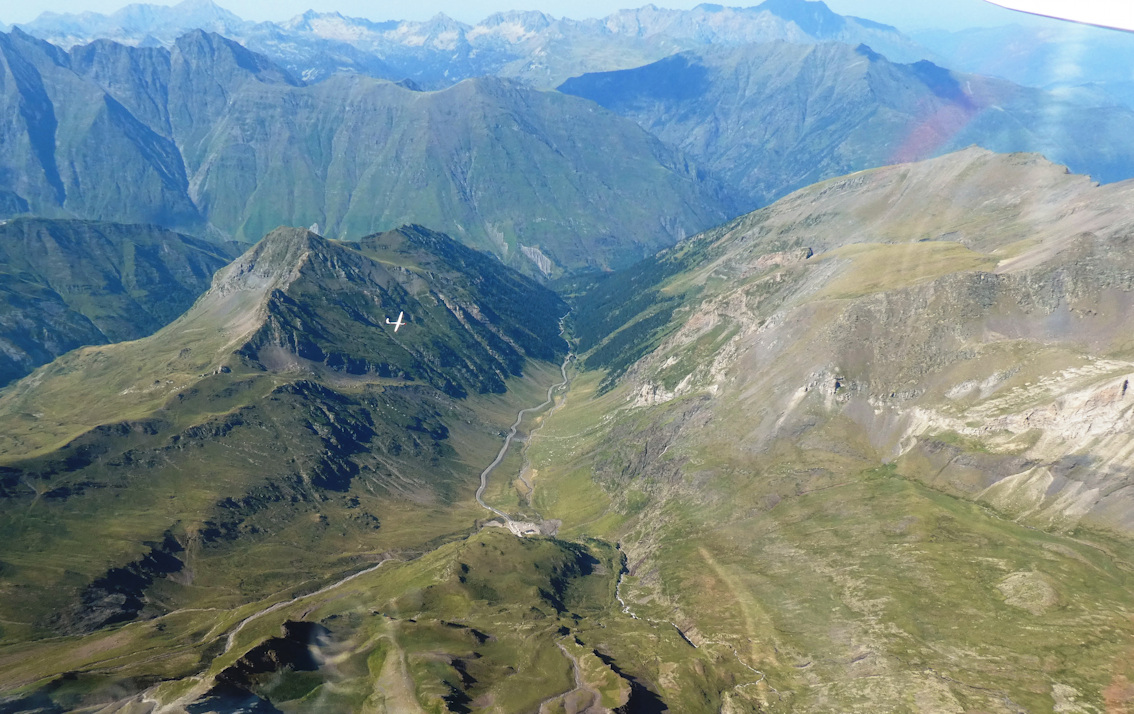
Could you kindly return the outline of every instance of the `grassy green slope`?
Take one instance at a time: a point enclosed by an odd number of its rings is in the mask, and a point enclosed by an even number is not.
[[[209,285],[213,273],[235,256],[232,246],[213,244],[148,226],[139,226],[63,220],[15,219],[0,225],[0,287],[6,307],[3,311],[3,357],[0,366],[0,383],[7,383],[75,347],[135,339],[151,333],[180,316]]]
[[[633,123],[570,96],[530,90],[501,79],[473,79],[439,92],[415,92],[391,83],[359,77],[337,77],[311,87],[293,88],[280,85],[247,85],[201,143],[199,160],[190,160],[190,171],[200,186],[201,202],[214,224],[239,237],[256,237],[278,223],[319,226],[331,236],[353,238],[409,222],[436,226],[472,246],[492,252],[512,265],[532,267],[521,246],[540,249],[552,262],[552,270],[622,266],[726,217],[730,205],[697,172]]]
[[[438,92],[420,92],[369,77],[339,75],[306,87],[270,61],[218,35],[195,30],[178,39],[171,49],[127,48],[101,41],[70,54],[16,30],[0,36],[0,114],[5,115],[3,175],[0,179],[0,216],[29,215],[152,223],[209,236],[220,235],[251,243],[280,224],[320,227],[317,232],[350,240],[408,223],[428,224],[533,274],[625,265],[732,215],[732,201],[716,183],[634,123],[580,99],[496,78],[472,79]]]
[[[368,327],[348,329],[347,313],[371,320],[366,302],[411,304],[411,325],[478,334],[471,321],[524,284],[461,281],[488,266],[422,229],[408,228],[345,246],[292,231],[223,273],[195,311],[245,320],[240,357],[117,435],[121,457],[100,451],[85,436],[62,450],[39,453],[0,473],[35,540],[72,538],[85,527],[134,545],[120,572],[90,573],[62,547],[44,548],[50,568],[72,579],[63,618],[19,621],[36,606],[27,595],[56,576],[13,547],[4,553],[8,593],[25,599],[5,613],[0,689],[23,706],[164,706],[172,712],[272,706],[283,711],[579,711],[591,706],[653,711],[1123,711],[1130,703],[1134,556],[1122,481],[1130,411],[1121,376],[1130,371],[1127,186],[1099,188],[1033,156],[1000,156],[973,150],[923,164],[897,166],[827,182],[674,248],[611,282],[578,281],[574,324],[585,370],[546,412],[528,416],[484,498],[512,514],[560,521],[557,537],[516,538],[499,528],[477,528],[470,476],[491,460],[518,405],[540,404],[558,369],[531,361],[504,393],[477,393],[477,377],[505,371],[501,353],[477,352],[484,372],[463,377],[467,399],[447,394],[424,360],[391,377],[379,372],[393,348]],[[173,471],[193,469],[195,490],[168,491]],[[147,518],[153,536],[139,545],[129,523]],[[504,343],[540,337],[513,326],[498,335]],[[167,440],[161,418],[194,423]],[[670,315],[636,334],[627,331],[658,313],[659,302]],[[236,274],[261,297],[252,300],[227,283]],[[447,323],[435,309],[451,302],[466,306]],[[96,516],[116,509],[124,518],[111,529]],[[134,603],[124,583],[150,578]],[[176,503],[183,498],[199,504],[192,521]],[[1003,195],[1004,185],[1032,187],[1031,195]],[[31,497],[28,484],[60,488]],[[106,619],[134,606],[137,618]],[[322,351],[302,354],[301,336]],[[12,526],[18,544],[37,542]],[[342,294],[327,302],[317,284]]]
[[[306,291],[321,283],[338,294],[335,306],[362,311],[351,290],[382,296],[401,286],[411,322],[399,332],[444,324],[423,306],[442,293],[471,321],[496,310],[491,322],[505,338],[562,355],[553,327],[514,323],[507,313],[513,297],[537,307],[555,296],[436,234],[412,227],[361,241],[357,251],[296,231],[275,234],[218,276],[213,288],[181,322],[178,334],[190,334],[224,315],[230,332],[189,342],[206,355],[229,355],[209,372],[139,418],[85,433],[64,447],[6,462],[4,502],[14,517],[4,522],[1,690],[9,707],[143,706],[156,700],[173,711],[226,710],[262,701],[285,711],[435,711],[475,709],[575,711],[580,706],[657,708],[662,691],[680,692],[666,701],[680,709],[717,708],[758,678],[726,646],[694,647],[674,626],[637,619],[621,611],[616,595],[626,560],[611,543],[596,540],[518,539],[500,528],[475,529],[484,512],[472,501],[473,475],[492,458],[517,407],[539,403],[559,372],[544,362],[525,362],[523,376],[507,376],[508,391],[455,398],[428,383],[428,371],[385,377],[372,368],[359,375],[314,359],[269,369],[249,352],[238,360],[232,349],[281,321],[279,307],[286,297],[305,307],[303,333],[327,339],[341,333],[336,310]],[[181,355],[174,329],[118,348],[160,366],[156,350]],[[65,376],[61,369],[22,384],[24,399]],[[360,321],[344,353],[375,349]],[[80,371],[110,359],[98,348],[70,367]],[[318,660],[304,654],[312,642],[321,649]],[[342,579],[392,558],[367,575]]]
[[[556,331],[514,323],[500,296],[519,298],[538,313],[559,314],[562,305],[554,294],[438,234],[414,227],[366,241],[373,252],[402,250],[399,266],[373,260],[353,249],[295,229],[280,229],[216,276],[212,287],[186,315],[148,339],[73,352],[8,389],[1,397],[6,425],[0,501],[4,510],[2,637],[7,642],[35,643],[50,633],[80,633],[182,609],[223,613],[248,601],[314,586],[394,552],[408,558],[468,532],[482,513],[472,500],[475,471],[490,460],[518,407],[538,402],[557,371],[537,358],[562,356],[565,346]],[[410,322],[395,335],[381,320],[393,308],[404,309]],[[477,264],[481,270],[469,282],[459,260]],[[61,672],[49,656],[42,672]],[[454,354],[459,363],[445,364],[443,354]]]
[[[528,446],[536,511],[563,520],[562,533],[621,541],[629,559],[622,595],[640,615],[673,622],[695,643],[728,642],[747,664],[768,674],[766,685],[744,689],[735,706],[746,711],[1125,711],[1130,705],[1134,557],[1124,472],[1129,446],[1130,311],[1128,185],[1100,189],[1034,158],[970,151],[929,162],[859,174],[808,188],[771,207],[688,242],[579,299],[575,319],[590,347],[587,372]],[[626,293],[658,295],[619,317],[623,324],[588,337],[587,329]],[[639,323],[647,325],[618,349],[610,362],[601,351]],[[673,317],[650,327],[660,301]],[[1018,194],[990,190],[995,185],[1022,187]]]

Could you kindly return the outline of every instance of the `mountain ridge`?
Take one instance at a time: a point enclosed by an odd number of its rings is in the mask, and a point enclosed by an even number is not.
[[[268,237],[225,270],[177,328],[137,342],[71,353],[0,393],[0,507],[24,517],[1,520],[0,684],[23,708],[87,704],[113,684],[116,706],[160,704],[172,709],[305,708],[316,698],[338,710],[361,710],[377,691],[425,707],[490,700],[510,712],[567,702],[680,710],[875,712],[880,703],[915,701],[932,710],[1045,711],[1064,703],[1098,708],[1117,700],[1112,684],[1131,675],[1130,460],[1134,329],[1134,181],[1101,186],[1037,155],[967,149],[930,160],[866,170],[820,182],[614,273],[562,281],[575,313],[563,323],[581,362],[525,359],[517,378],[506,350],[532,357],[524,339],[560,357],[559,298],[483,255],[413,225],[346,245],[294,227]],[[483,488],[484,504],[555,535],[519,538],[484,519],[476,476],[486,464],[499,465]],[[521,315],[533,303],[546,305],[537,335]],[[383,321],[396,308],[410,319],[395,336]],[[445,345],[469,360],[436,370]],[[64,383],[77,373],[101,392],[80,393]],[[116,402],[104,415],[75,406]],[[519,447],[498,452],[505,431]]]
[[[363,76],[338,76],[311,86],[233,41],[197,30],[178,39],[171,51],[96,43],[68,54],[18,31],[0,38],[7,63],[17,62],[28,81],[6,86],[7,143],[13,148],[2,160],[21,180],[0,184],[0,209],[59,217],[157,223],[209,238],[255,240],[279,224],[314,225],[337,237],[358,237],[411,222],[434,225],[535,274],[624,264],[724,218],[732,208],[727,191],[632,123],[575,98],[533,90],[506,79],[480,78],[430,93]],[[20,112],[29,105],[57,122],[33,121]],[[116,147],[117,164],[101,161],[107,146]],[[502,180],[509,190],[493,189]]]
[[[145,593],[152,586],[175,589],[174,597],[196,597],[176,576],[196,555],[227,550],[238,537],[262,539],[290,531],[304,528],[304,516],[330,500],[341,505],[342,526],[357,538],[401,520],[397,513],[445,512],[431,525],[393,526],[391,547],[420,548],[423,542],[462,532],[468,508],[446,506],[476,488],[464,460],[485,454],[515,397],[538,389],[545,358],[560,359],[567,347],[555,325],[566,306],[549,290],[439,233],[413,225],[348,246],[298,228],[278,228],[214,276],[212,286],[181,317],[148,338],[72,351],[0,392],[4,436],[0,448],[0,509],[16,509],[36,492],[47,506],[35,519],[8,528],[6,539],[43,538],[41,546],[89,577],[81,584],[71,582],[46,597],[60,608],[43,610],[34,627],[79,634],[163,608]],[[90,560],[76,563],[65,545],[79,528],[129,533],[84,550]],[[121,527],[104,518],[105,499],[128,486],[138,517]],[[551,323],[548,327],[521,324],[511,302],[522,302],[527,318]],[[383,319],[404,310],[407,324],[395,333]],[[318,571],[320,555],[298,553],[293,557]],[[30,582],[18,598],[26,608],[38,586]],[[337,529],[316,552],[334,553]],[[4,561],[31,562],[7,547]]]
[[[876,166],[928,158],[975,144],[997,152],[1034,151],[1107,183],[1134,176],[1134,152],[1122,128],[1134,121],[1134,113],[1112,105],[1083,110],[1060,96],[995,79],[955,73],[924,60],[910,65],[894,64],[869,48],[827,43],[808,46],[776,43],[738,48],[719,48],[683,53],[637,69],[587,75],[567,81],[560,90],[588,98],[635,121],[746,193],[746,208],[756,208],[795,189],[831,177]]]
[[[573,20],[520,11],[496,13],[474,25],[458,22],[442,13],[427,21],[375,21],[310,11],[280,23],[219,22],[211,18],[226,11],[216,8],[195,20],[192,13],[143,5],[157,16],[168,14],[171,19],[142,30],[99,17],[86,20],[91,29],[83,34],[78,18],[46,17],[20,26],[37,35],[68,47],[102,37],[133,44],[156,36],[169,45],[180,34],[198,27],[233,37],[253,50],[264,53],[309,80],[322,79],[343,68],[395,80],[409,78],[428,88],[439,88],[473,76],[497,74],[521,79],[549,89],[573,74],[610,68],[597,66],[588,55],[600,53],[608,60],[621,54],[619,67],[631,67],[707,43],[731,44],[780,39],[809,42],[830,38],[852,43],[868,42],[899,60],[910,61],[933,56],[890,26],[835,14],[821,2],[788,0],[744,8],[702,4],[691,10],[664,10],[651,5],[635,10],[622,10],[600,19]]]
[[[130,226],[80,221],[55,221],[39,219],[16,219],[0,223],[0,289],[6,307],[0,332],[0,383],[6,384],[63,353],[80,346],[138,339],[160,328],[189,307],[198,295],[208,287],[212,274],[234,256],[231,246],[210,243],[150,226]]]
[[[635,614],[671,623],[700,648],[729,641],[774,689],[752,689],[736,706],[755,711],[791,696],[793,710],[872,712],[883,701],[920,701],[927,710],[1051,710],[1064,700],[1101,708],[1129,700],[1109,687],[1131,675],[1125,656],[1133,633],[1126,615],[1131,561],[1130,443],[1132,356],[1134,217],[1129,211],[1132,181],[1100,186],[1036,155],[999,155],[973,148],[930,160],[864,171],[815,184],[588,287],[573,301],[585,371],[528,449],[532,509],[561,521],[560,532],[619,542],[630,564],[618,597]],[[1057,650],[1068,632],[1096,635],[1053,675],[1035,655]]]
[[[647,283],[636,288],[646,290],[677,281],[698,308],[678,319],[679,331],[640,335],[656,354],[630,364],[626,379],[638,386],[637,405],[658,405],[707,388],[709,393],[736,394],[736,388],[711,387],[741,361],[739,342],[747,342],[771,361],[798,350],[812,350],[806,361],[830,359],[833,363],[776,367],[840,383],[822,408],[838,410],[842,404],[868,398],[876,415],[907,409],[920,415],[908,422],[892,414],[878,422],[863,412],[851,418],[870,420],[871,441],[884,460],[897,459],[948,414],[964,415],[948,382],[897,389],[903,377],[917,385],[960,364],[1019,342],[1038,342],[1051,351],[1066,350],[1068,364],[1114,363],[1100,372],[1104,392],[1110,371],[1121,370],[1129,343],[1122,335],[1122,308],[1134,287],[1123,274],[1134,217],[1116,220],[1115,211],[1134,187],[1129,181],[1102,187],[1037,155],[1000,155],[977,148],[931,160],[865,171],[797,191],[773,205],[671,249],[638,270]],[[733,345],[698,364],[672,358],[679,345],[694,344],[715,325],[746,319],[734,296],[689,290],[712,275],[757,276],[771,271],[801,281],[768,303],[765,327],[748,326],[732,333]],[[864,317],[833,317],[858,305],[866,311],[906,310],[900,324],[917,325],[895,350],[876,343],[857,344],[854,331],[819,330],[818,323],[882,325],[891,321],[859,323]],[[743,441],[764,446],[787,429],[795,406],[782,405],[782,411],[766,407]],[[959,314],[988,326],[937,333],[938,320],[918,313],[940,302],[957,302]],[[950,183],[964,184],[964,189],[944,191],[950,202],[927,211],[925,196]],[[783,334],[797,332],[791,313],[811,314],[809,334],[786,340]],[[1054,438],[1040,440],[1064,459],[1062,449],[1100,449],[1076,438],[1062,448]],[[1085,365],[1044,381],[1074,385],[1073,374],[1093,372]],[[998,195],[992,188],[1002,185],[1028,186],[1029,194]],[[605,304],[599,291],[579,316],[584,321]],[[987,426],[971,429],[951,424],[977,440],[996,430]],[[1070,310],[1066,322],[1049,322],[1045,315]],[[1110,523],[1104,519],[1095,526],[1132,528],[1128,519]],[[1106,303],[1105,315],[1084,307],[1095,300]],[[1118,513],[1112,506],[1101,505],[1100,515]],[[589,368],[618,363],[598,358]],[[900,264],[883,268],[885,254]],[[797,225],[809,225],[806,236],[794,231]],[[918,338],[933,341],[933,349],[915,342]],[[898,406],[925,399],[927,406]],[[879,374],[895,369],[890,383]],[[990,450],[1011,453],[1013,447],[1002,446]],[[813,400],[804,389],[795,396]],[[791,391],[776,390],[783,400]]]

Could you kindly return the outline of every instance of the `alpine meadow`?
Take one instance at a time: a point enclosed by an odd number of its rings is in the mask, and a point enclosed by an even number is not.
[[[955,25],[884,24],[863,1],[768,0],[751,7],[610,8],[604,17],[560,17],[553,1],[468,22],[389,2],[364,19],[326,5],[295,15],[263,4],[256,22],[206,0],[118,8],[34,0],[25,8],[0,9],[0,714],[221,714],[254,713],[735,714],[1134,714],[1134,74],[1134,32],[1087,25],[1073,2],[1035,15],[958,0]]]

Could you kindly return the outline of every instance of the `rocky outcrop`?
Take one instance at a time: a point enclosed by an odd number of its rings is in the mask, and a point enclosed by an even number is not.
[[[742,453],[763,454],[783,443],[802,444],[869,461],[894,462],[904,473],[955,494],[978,500],[1039,527],[1065,531],[1084,523],[1134,533],[1134,489],[1131,480],[1134,363],[1120,357],[1134,323],[1134,244],[1127,202],[1134,186],[1123,184],[1100,188],[1034,156],[999,156],[972,149],[937,160],[868,172],[801,191],[772,206],[680,246],[621,282],[643,281],[639,292],[668,291],[667,280],[688,290],[653,352],[626,371],[628,406],[665,413],[684,399],[707,398],[713,414],[732,414],[734,422],[722,425]],[[996,184],[1029,187],[1014,197],[993,191]],[[937,205],[934,195],[949,196],[949,205]]]

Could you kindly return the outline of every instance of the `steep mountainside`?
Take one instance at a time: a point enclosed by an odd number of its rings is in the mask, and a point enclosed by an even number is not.
[[[694,648],[679,630],[631,617],[617,604],[627,562],[616,544],[595,539],[524,538],[482,522],[486,512],[473,498],[477,472],[491,462],[516,473],[522,453],[498,452],[506,426],[530,440],[554,395],[548,386],[569,368],[529,358],[565,356],[557,324],[565,306],[552,292],[439,234],[411,226],[346,245],[297,229],[279,229],[217,275],[210,289],[182,318],[147,339],[68,353],[0,394],[0,691],[4,711],[80,710],[91,707],[151,711],[465,711],[489,701],[507,712],[563,708],[694,711],[726,705],[733,691],[754,684],[756,675],[727,646]],[[491,501],[508,494],[509,480],[502,476],[484,495]],[[403,310],[408,322],[395,332],[382,316]]]
[[[5,621],[29,624],[4,632],[7,639],[48,631],[81,632],[200,597],[224,599],[230,558],[285,550],[293,566],[314,576],[332,552],[341,569],[360,559],[347,543],[389,523],[391,536],[368,540],[367,551],[420,546],[433,538],[468,527],[467,507],[424,526],[411,525],[422,513],[468,496],[472,486],[464,459],[485,460],[513,397],[504,393],[509,383],[527,395],[523,372],[542,373],[537,360],[560,360],[566,347],[555,326],[565,307],[552,292],[439,234],[412,227],[368,239],[356,249],[298,229],[278,229],[214,277],[212,286],[185,315],[147,339],[71,352],[0,394],[0,507],[9,515],[32,508],[33,517],[5,521],[2,549]],[[260,597],[286,585],[294,575],[262,567],[242,597]],[[408,323],[396,332],[384,320],[401,310]],[[334,525],[311,529],[307,521],[320,513]],[[143,593],[165,574],[160,596]],[[310,552],[291,551],[298,536]],[[528,308],[520,322],[513,302]],[[173,570],[155,567],[147,552]],[[124,490],[130,497],[114,507]]]
[[[580,100],[527,89],[496,79],[471,80],[442,92],[425,94],[369,78],[336,77],[306,89],[263,88],[230,99],[224,114],[198,146],[185,152],[200,204],[213,222],[245,238],[281,222],[318,225],[328,234],[350,238],[411,220],[440,226],[470,245],[491,251],[516,266],[542,254],[551,260],[546,269],[624,265],[727,215],[728,200],[679,157],[636,126]]]
[[[86,82],[69,69],[69,57],[61,50],[15,30],[0,37],[0,138],[5,148],[0,164],[0,218],[29,213],[46,217],[75,217],[131,223],[154,223],[176,229],[199,230],[204,226],[200,214],[188,195],[189,183],[175,142],[147,125],[94,83]]]
[[[1133,703],[1134,526],[1129,517],[1134,217],[1130,182],[1104,187],[1033,155],[999,155],[978,149],[831,179],[616,273],[573,279],[574,313],[567,321],[579,361],[558,361],[565,344],[555,334],[563,305],[554,294],[441,235],[413,226],[345,245],[298,229],[280,229],[217,275],[211,289],[181,319],[148,339],[69,353],[0,393],[0,700],[11,711],[1122,711]],[[500,465],[477,491],[511,530],[557,534],[519,538],[497,527],[472,497],[485,464]],[[385,320],[395,309],[409,320],[396,334]],[[506,429],[514,447],[497,452]],[[561,368],[570,390],[557,396]]]
[[[731,200],[683,159],[629,121],[573,97],[532,90],[498,79],[468,81],[443,92],[427,93],[366,77],[337,77],[314,86],[302,86],[285,71],[230,40],[198,31],[181,37],[171,50],[131,48],[104,41],[72,49],[70,54],[16,31],[0,38],[11,81],[4,83],[8,151],[0,159],[0,209],[11,215],[24,213],[160,223],[203,235],[253,240],[280,224],[316,226],[329,235],[354,238],[409,222],[429,223],[532,272],[623,265],[726,218]]]
[[[1128,128],[1134,124],[1134,111],[1117,106],[1083,106],[1080,101],[986,77],[955,73],[924,61],[910,65],[894,64],[867,48],[833,44],[810,46],[771,44],[683,53],[637,69],[587,75],[564,82],[561,91],[590,99],[635,121],[744,192],[751,209],[801,186],[859,169],[927,158],[975,144],[993,151],[1036,151],[1105,182],[1134,177],[1134,146]]]
[[[561,367],[530,358],[563,358],[565,346],[556,326],[565,306],[552,292],[442,235],[412,225],[348,246],[299,229],[278,229],[217,275],[210,290],[183,317],[148,339],[72,352],[0,394],[0,678],[0,705],[7,711],[74,711],[91,707],[171,711],[464,711],[480,700],[513,711],[537,710],[546,703],[658,710],[665,687],[675,688],[674,706],[721,701],[721,692],[751,680],[751,673],[728,651],[694,650],[675,629],[659,632],[615,607],[625,558],[611,543],[517,538],[502,528],[480,528],[485,511],[474,502],[475,474],[497,454],[506,426],[544,399]],[[659,654],[668,664],[664,688],[650,667]],[[383,317],[403,310],[408,322],[395,332]]]
[[[521,79],[537,87],[550,88],[580,73],[635,67],[679,51],[711,44],[732,45],[779,40],[803,43],[830,41],[867,44],[897,61],[914,61],[931,55],[892,27],[834,13],[823,3],[803,0],[770,0],[748,8],[702,4],[690,10],[670,10],[651,6],[619,11],[601,19],[574,20],[532,11],[512,11],[494,14],[472,26],[440,14],[426,22],[376,21],[310,11],[285,22],[248,23],[204,0],[187,0],[172,7],[132,5],[111,16],[45,14],[20,29],[65,48],[105,38],[130,45],[173,44],[178,37],[196,28],[221,34],[271,58],[307,81],[318,81],[336,73],[349,72],[396,80],[408,78],[429,89],[440,89],[468,78],[492,75]]]
[[[0,223],[0,371],[0,387],[68,351],[81,346],[131,340],[146,336],[180,316],[208,286],[214,272],[235,257],[233,246],[213,244],[150,226],[125,225],[63,220],[17,219]]]
[[[532,509],[563,522],[560,532],[621,541],[631,563],[621,596],[639,616],[674,622],[696,645],[725,641],[767,679],[735,694],[740,710],[873,711],[907,706],[920,711],[1121,711],[1130,706],[1134,507],[1130,482],[1134,363],[1134,219],[1129,182],[1101,188],[1034,155],[998,155],[972,149],[926,162],[864,172],[815,185],[593,286],[579,297],[574,318],[588,369],[529,447]]]

